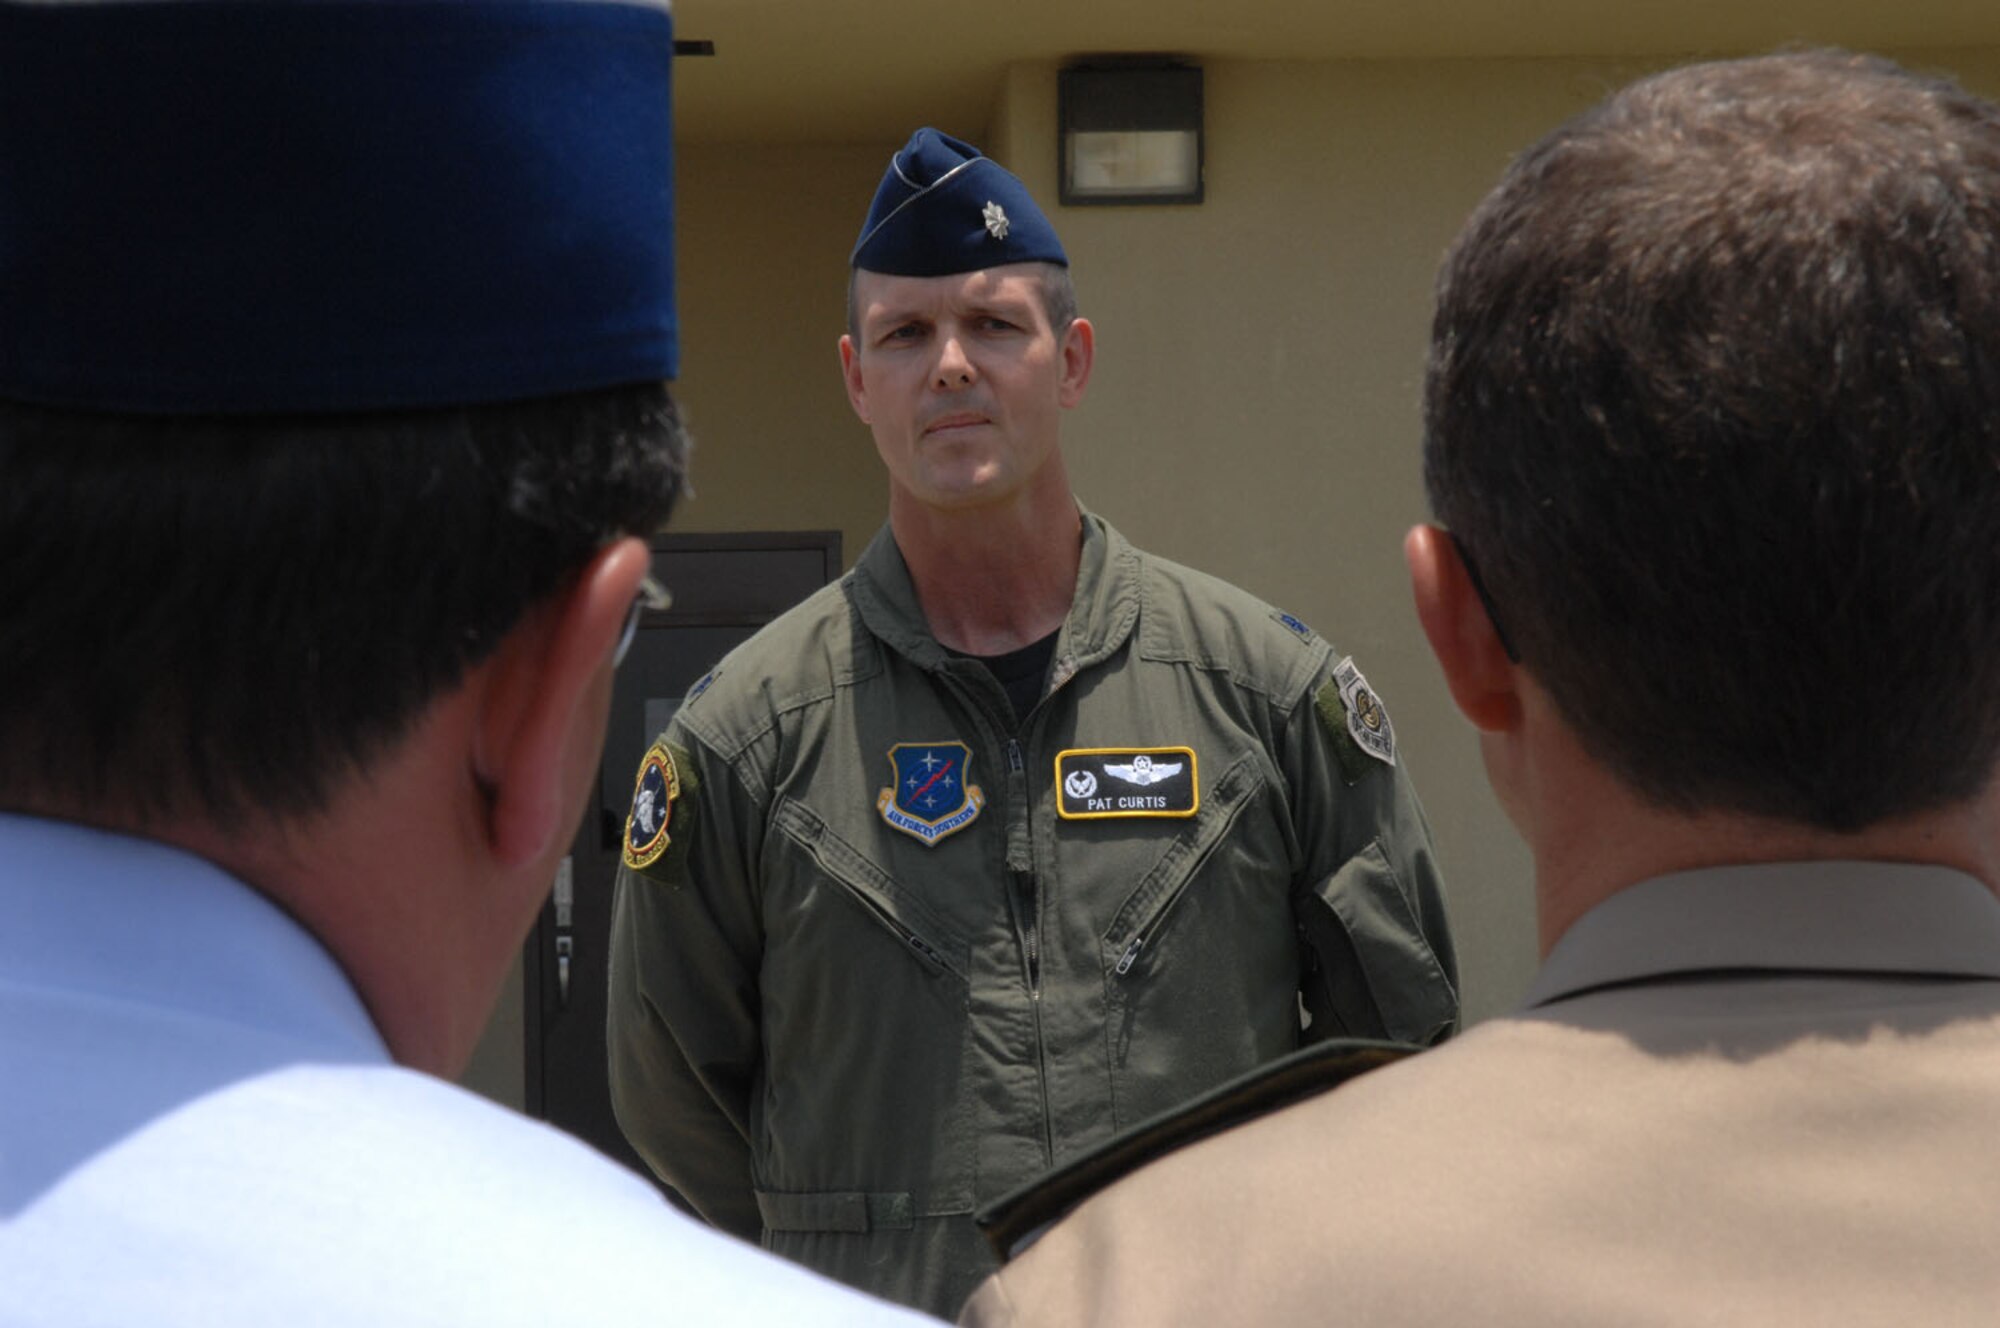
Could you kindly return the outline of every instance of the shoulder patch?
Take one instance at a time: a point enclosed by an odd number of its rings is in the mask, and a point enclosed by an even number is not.
[[[622,841],[622,860],[629,869],[642,870],[653,865],[665,853],[672,842],[670,830],[676,804],[682,796],[682,781],[673,750],[663,738],[655,740],[642,759]]]
[[[1350,658],[1343,658],[1314,695],[1314,706],[1326,735],[1333,742],[1347,782],[1351,785],[1363,776],[1371,759],[1393,767],[1396,763],[1393,727],[1383,707]]]
[[[1303,641],[1310,643],[1317,638],[1311,629],[1299,619],[1291,614],[1277,610],[1272,610],[1272,618]]]
[[[1332,680],[1339,684],[1340,695],[1346,706],[1349,732],[1363,751],[1389,765],[1395,765],[1395,747],[1393,730],[1389,718],[1351,658],[1342,658],[1335,668]]]
[[[684,862],[694,827],[697,808],[693,796],[700,787],[700,774],[688,751],[661,736],[649,747],[641,762],[621,841],[621,860],[625,867],[659,879]]]

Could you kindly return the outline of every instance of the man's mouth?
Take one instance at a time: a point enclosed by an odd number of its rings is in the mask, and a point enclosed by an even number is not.
[[[987,416],[981,413],[960,411],[942,415],[926,423],[923,428],[923,434],[930,435],[985,424],[990,422]]]

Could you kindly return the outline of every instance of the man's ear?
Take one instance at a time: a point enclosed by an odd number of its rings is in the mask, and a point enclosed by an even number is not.
[[[844,334],[839,338],[839,350],[842,368],[843,381],[852,409],[864,424],[872,424],[866,405],[866,394],[859,364],[859,351],[851,336]]]
[[[1063,334],[1060,348],[1063,359],[1063,371],[1058,402],[1065,408],[1076,406],[1082,399],[1094,364],[1094,329],[1087,319],[1079,317],[1073,320]]]
[[[479,712],[473,774],[488,792],[488,840],[497,860],[516,868],[540,859],[554,840],[566,839],[572,831],[576,751],[600,752],[604,722],[601,679],[606,676],[619,635],[651,560],[644,542],[629,536],[604,546],[568,586],[519,620],[491,658]]]
[[[1476,728],[1486,732],[1505,732],[1518,726],[1522,714],[1518,670],[1492,621],[1453,540],[1445,530],[1428,524],[1411,528],[1403,543],[1418,617],[1457,707]]]

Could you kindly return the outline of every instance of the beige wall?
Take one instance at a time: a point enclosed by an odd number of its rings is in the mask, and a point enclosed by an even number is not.
[[[1433,269],[1459,223],[1520,147],[1643,69],[1599,60],[1474,60],[1322,63],[1207,62],[1207,201],[1192,208],[1054,208],[1055,64],[1016,65],[1005,74],[988,123],[940,126],[975,140],[1021,175],[1050,211],[1071,255],[1084,309],[1097,327],[1100,355],[1088,399],[1067,422],[1066,446],[1079,495],[1146,548],[1226,577],[1298,615],[1351,653],[1385,697],[1438,838],[1458,930],[1468,1014],[1483,1018],[1516,1001],[1535,966],[1529,862],[1486,791],[1472,734],[1452,711],[1410,609],[1398,544],[1405,528],[1425,515],[1419,475],[1419,394]],[[681,155],[679,250],[686,349],[680,390],[698,436],[697,497],[677,519],[681,529],[840,528],[850,563],[882,518],[884,489],[866,430],[850,416],[835,367],[847,254],[881,169],[901,139],[855,144],[690,146]],[[1908,53],[1911,65],[1952,70],[1989,96],[2000,90],[2000,50]]]
[[[673,528],[691,531],[762,529],[839,529],[850,565],[884,518],[886,489],[869,435],[851,413],[841,383],[836,342],[843,329],[847,258],[881,172],[897,143],[858,144],[683,147],[678,164],[678,253],[683,354],[677,390],[696,440],[693,498],[677,511]]]

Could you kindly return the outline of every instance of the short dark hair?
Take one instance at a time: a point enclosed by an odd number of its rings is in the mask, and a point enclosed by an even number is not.
[[[1592,754],[1657,803],[1684,810],[1726,809],[1843,831],[1964,801],[1987,785],[2000,753],[2000,110],[1944,81],[1916,77],[1880,60],[1821,50],[1691,67],[1640,81],[1547,137],[1515,162],[1451,249],[1440,276],[1426,391],[1425,473],[1433,512],[1459,539],[1512,645]]]
[[[499,405],[346,416],[255,418],[123,416],[0,402],[0,779],[0,804],[33,809],[114,807],[122,824],[194,814],[228,826],[250,811],[283,818],[319,809],[337,781],[400,736],[418,712],[487,655],[527,609],[558,590],[610,539],[652,533],[666,520],[684,467],[685,443],[667,387],[651,384]]]
[[[1066,265],[1050,262],[1039,262],[1031,265],[1040,269],[1041,298],[1044,310],[1054,332],[1059,339],[1079,314],[1078,299],[1071,271]],[[849,336],[858,342],[860,333],[855,288],[856,274],[860,269],[850,268],[846,296],[846,327]]]

